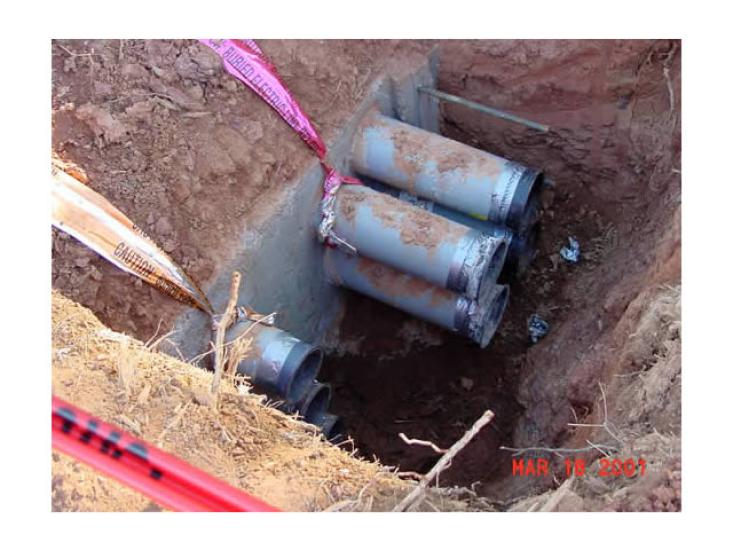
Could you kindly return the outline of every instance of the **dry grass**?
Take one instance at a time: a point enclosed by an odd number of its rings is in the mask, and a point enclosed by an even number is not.
[[[207,405],[212,378],[211,373],[149,349],[143,343],[105,328],[90,311],[54,292],[53,303],[53,390],[55,394],[107,421],[119,425],[202,469],[285,510],[385,510],[395,505],[414,485],[379,464],[358,459],[351,453],[325,442],[316,429],[265,405],[262,397],[252,393],[245,380],[226,376],[221,381],[218,411]],[[53,508],[61,510],[139,510],[158,509],[143,497],[67,458],[53,454]],[[464,510],[467,505],[431,492],[422,509]],[[250,343],[245,337],[234,345],[245,348]]]

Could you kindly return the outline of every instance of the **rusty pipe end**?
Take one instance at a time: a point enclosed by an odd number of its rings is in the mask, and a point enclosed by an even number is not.
[[[509,295],[509,287],[505,285],[492,285],[492,291],[482,294],[481,301],[469,300],[464,297],[460,299],[456,319],[456,326],[459,333],[469,338],[483,348],[487,347],[491,341],[500,323],[508,303]]]
[[[507,240],[503,239],[495,239],[495,244],[487,253],[488,258],[487,263],[486,270],[479,294],[479,296],[496,283],[504,267],[509,251],[509,244]]]

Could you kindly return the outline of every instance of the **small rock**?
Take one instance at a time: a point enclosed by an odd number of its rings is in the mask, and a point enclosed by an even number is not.
[[[172,186],[172,194],[176,201],[182,203],[191,195],[191,191],[188,185],[182,179],[178,179]]]
[[[158,220],[155,225],[156,232],[161,235],[171,235],[173,228],[169,219],[165,216],[161,216]]]
[[[233,79],[228,79],[223,81],[223,87],[229,91],[234,92],[237,90],[238,86],[237,81]]]
[[[78,108],[75,113],[77,118],[87,124],[97,137],[103,137],[106,142],[111,143],[120,143],[124,141],[129,131],[126,125],[116,118],[109,112],[98,106],[88,103]]]
[[[77,68],[75,58],[74,56],[69,56],[71,57],[66,58],[64,62],[63,71],[66,73],[72,72],[76,72]]]
[[[122,64],[121,70],[121,74],[126,77],[133,79],[147,79],[148,75],[147,69],[143,66],[139,64],[130,63]]]
[[[212,406],[214,403],[214,397],[209,391],[203,390],[197,390],[193,392],[193,398],[194,402],[200,405],[205,406]]]
[[[95,81],[94,86],[94,90],[95,94],[101,96],[105,98],[113,96],[113,89],[111,85],[107,83],[103,82]]]
[[[126,109],[125,112],[132,120],[150,123],[151,116],[155,103],[151,100],[143,100],[135,103]]]
[[[474,386],[474,382],[472,379],[465,377],[461,377],[460,379],[460,383],[463,388],[467,391],[470,391]]]
[[[550,255],[550,260],[552,264],[552,271],[556,271],[558,267],[560,260],[560,255],[554,253]]]
[[[195,84],[186,89],[189,96],[196,100],[202,100],[204,96],[202,87],[197,84]]]

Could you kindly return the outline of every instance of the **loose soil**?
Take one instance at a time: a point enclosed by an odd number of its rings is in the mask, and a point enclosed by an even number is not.
[[[233,251],[230,243],[270,214],[274,196],[293,183],[314,156],[274,111],[222,68],[218,56],[194,40],[57,40],[52,43],[52,147],[57,154],[86,171],[90,186],[106,197],[163,247],[181,266],[205,288],[218,266],[226,263]],[[344,126],[370,85],[396,55],[429,50],[431,43],[416,41],[390,41],[264,40],[259,43],[327,143]],[[154,334],[167,332],[184,307],[112,266],[72,238],[54,230],[52,275],[54,287],[74,300],[93,309],[108,326],[146,340]]]
[[[389,510],[412,489],[412,485],[385,467],[353,457],[350,453],[326,442],[313,427],[266,405],[262,397],[251,393],[246,381],[222,381],[219,411],[211,406],[209,391],[213,374],[163,354],[126,335],[109,330],[89,310],[54,292],[52,319],[52,385],[54,394],[106,421],[112,423],[223,480],[283,509],[292,511],[337,510]],[[52,463],[52,509],[60,511],[160,511],[159,507],[141,495],[64,456],[54,453]],[[439,492],[431,492],[421,509],[462,510],[477,508],[477,503],[463,502]]]
[[[357,456],[424,473],[438,458],[429,448],[407,445],[397,435],[406,434],[445,447],[456,441],[487,407],[496,413],[495,419],[440,477],[440,486],[460,485],[474,492],[471,507],[486,509],[487,498],[498,510],[676,510],[680,508],[680,43],[673,41],[448,41],[440,43],[439,88],[552,126],[547,135],[443,103],[443,134],[485,150],[542,169],[555,184],[545,194],[539,256],[523,280],[512,283],[511,305],[491,346],[483,350],[368,299],[351,294],[347,314],[320,377],[335,387],[332,411],[343,415]],[[226,242],[268,213],[268,198],[312,160],[308,151],[270,109],[223,72],[213,56],[193,41],[61,41],[53,44],[53,149],[85,169],[91,185],[117,205],[204,285],[227,255]],[[90,336],[63,332],[79,314],[90,325],[89,312],[67,302],[68,316],[54,310],[54,392],[111,422],[132,421],[153,442],[175,415],[175,407],[188,402],[208,446],[190,445],[191,425],[172,427],[163,438],[163,447],[232,482],[289,509],[320,509],[341,501],[359,501],[344,507],[365,510],[371,491],[402,492],[393,488],[394,476],[323,443],[307,429],[232,387],[227,390],[236,423],[197,404],[191,384],[206,387],[209,374],[176,362],[176,375],[141,373],[127,392],[120,389],[120,363],[85,354]],[[328,140],[358,102],[366,85],[395,51],[427,51],[435,42],[334,41],[262,41],[265,50]],[[53,288],[89,308],[108,326],[145,340],[163,332],[181,307],[141,283],[136,283],[69,237],[54,233]],[[648,475],[601,479],[597,474],[564,483],[562,460],[556,456],[550,470],[556,475],[528,478],[511,476],[512,453],[499,447],[589,448],[589,443],[616,449],[612,456],[643,458],[649,463]],[[54,458],[54,506],[62,509],[145,509],[148,504],[135,495],[63,458]],[[526,321],[533,312],[548,320],[550,333],[530,346]],[[580,264],[568,264],[558,255],[568,236],[577,237],[583,250]],[[158,409],[136,403],[147,382]],[[599,451],[571,453],[596,468]],[[84,368],[63,366],[82,353]],[[228,444],[216,422],[237,438]],[[311,478],[300,479],[304,467],[317,469]],[[192,381],[187,387],[168,383],[168,378]],[[567,424],[609,424],[611,430]],[[373,510],[387,507],[374,492]],[[522,456],[554,458],[549,451]],[[358,473],[341,479],[340,467]],[[98,354],[118,357],[116,348]],[[117,339],[94,345],[122,345]]]

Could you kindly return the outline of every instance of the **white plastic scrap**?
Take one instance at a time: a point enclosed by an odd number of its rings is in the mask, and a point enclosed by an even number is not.
[[[560,256],[567,261],[574,263],[578,263],[580,256],[580,246],[578,240],[573,236],[568,237],[569,246],[563,246],[560,251]]]
[[[549,332],[550,326],[548,322],[541,318],[538,314],[534,313],[529,319],[527,325],[530,338],[533,344],[535,344]]]

